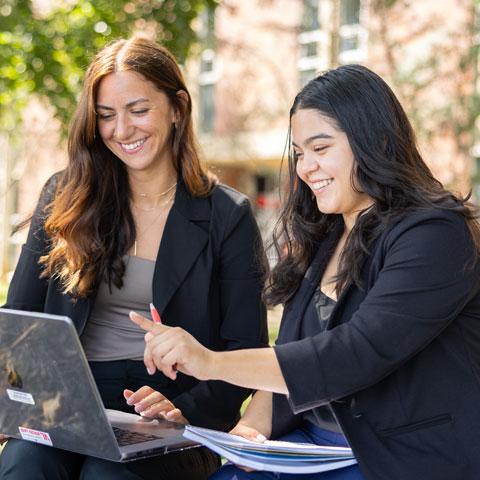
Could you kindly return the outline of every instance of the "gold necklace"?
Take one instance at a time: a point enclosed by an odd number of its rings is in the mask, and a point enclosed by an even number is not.
[[[132,192],[141,197],[161,197],[165,195],[171,191],[177,184],[177,182],[176,182],[166,190],[162,192],[156,194],[152,194],[142,193],[136,191],[132,189],[131,190]]]
[[[132,201],[132,206],[138,210],[140,211],[147,212],[151,212],[158,209],[163,207],[170,202],[173,197],[174,197],[175,191],[174,191],[170,197],[166,200],[155,206],[150,208],[144,208],[140,207],[137,205]]]
[[[137,256],[137,239],[138,239],[142,238],[147,231],[152,227],[164,211],[162,208],[159,213],[156,215],[142,232],[137,234],[134,242],[133,251],[133,256]],[[170,197],[160,205],[154,208],[156,208],[163,207],[173,200],[176,191],[174,191]],[[142,210],[145,211],[152,211],[153,209],[149,210]],[[133,203],[131,205],[135,206]]]

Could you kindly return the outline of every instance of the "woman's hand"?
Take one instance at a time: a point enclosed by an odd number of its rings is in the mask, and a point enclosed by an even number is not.
[[[135,392],[125,389],[123,393],[128,405],[133,405],[136,412],[146,419],[151,420],[161,417],[169,421],[185,424],[189,423],[182,414],[181,409],[176,408],[174,404],[159,392],[148,386],[143,386]]]
[[[253,427],[248,426],[241,423],[239,423],[228,433],[235,435],[240,436],[248,440],[261,443],[265,442],[267,440],[265,436]]]
[[[10,437],[6,435],[2,434],[0,434],[0,445],[1,445],[7,441]]]
[[[241,423],[239,423],[228,433],[239,436],[252,441],[262,443],[266,441],[266,437],[253,427],[250,427]],[[238,464],[236,466],[241,469],[247,472],[251,472],[255,470]]]
[[[147,332],[145,339],[146,344],[144,354],[144,362],[149,373],[153,375],[157,369],[161,371],[168,377],[175,381],[178,371],[193,376],[200,380],[206,380],[211,379],[210,371],[214,362],[215,353],[202,346],[194,337],[184,330],[178,327],[169,327],[161,324],[157,324],[134,312],[130,312],[130,319]]]

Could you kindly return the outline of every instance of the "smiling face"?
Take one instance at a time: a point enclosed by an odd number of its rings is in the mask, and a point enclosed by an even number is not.
[[[315,196],[318,208],[324,214],[342,214],[347,228],[351,230],[360,211],[366,208],[374,202],[368,195],[356,191],[352,186],[351,175],[354,163],[354,157],[345,133],[337,128],[333,121],[316,110],[308,109],[300,109],[291,117],[291,124],[292,142],[297,162],[296,169],[298,176],[311,190]]]
[[[173,168],[170,137],[175,119],[175,113],[165,93],[159,90],[149,81],[139,74],[131,71],[122,71],[107,75],[100,82],[96,102],[96,107],[99,133],[104,143],[126,166],[129,172],[138,171],[153,172],[159,169],[169,170]]]

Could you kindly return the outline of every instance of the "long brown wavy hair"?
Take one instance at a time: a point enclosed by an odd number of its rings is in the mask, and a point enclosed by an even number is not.
[[[139,35],[127,40],[118,40],[111,43],[99,52],[87,70],[82,93],[72,122],[68,140],[68,166],[60,175],[53,201],[48,207],[45,229],[50,242],[50,251],[40,259],[44,267],[43,277],[58,277],[65,292],[75,298],[88,296],[94,292],[100,281],[104,280],[121,288],[125,266],[122,258],[135,242],[135,226],[129,203],[131,193],[125,166],[104,144],[99,134],[95,107],[98,88],[102,79],[109,74],[121,71],[133,71],[140,74],[167,95],[179,119],[171,134],[174,167],[190,194],[195,197],[207,197],[214,185],[214,177],[201,166],[193,131],[191,111],[191,98],[176,60],[167,49]],[[189,99],[183,99],[176,93],[183,90]]]
[[[366,193],[374,202],[372,206],[360,213],[353,229],[349,234],[341,257],[336,282],[337,296],[350,281],[362,289],[361,268],[375,241],[387,227],[412,212],[428,209],[438,209],[455,212],[464,217],[471,235],[474,265],[480,255],[480,229],[478,207],[469,201],[469,196],[460,197],[447,190],[431,173],[417,148],[415,134],[405,112],[391,89],[378,75],[362,65],[346,65],[328,71],[309,82],[296,96],[290,111],[290,118],[301,109],[314,110],[333,121],[337,129],[345,133],[354,156],[351,184],[354,190]],[[288,147],[289,187],[287,197],[273,236],[273,243],[280,260],[272,271],[265,288],[264,297],[268,304],[286,303],[293,297],[322,240],[333,230],[343,226],[342,215],[321,213],[309,187],[298,178],[296,171],[297,159],[292,148],[290,128]]]

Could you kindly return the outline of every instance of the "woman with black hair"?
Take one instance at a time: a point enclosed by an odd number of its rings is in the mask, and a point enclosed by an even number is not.
[[[153,325],[141,316],[131,314],[131,318],[148,332],[144,361],[150,372],[160,369],[172,379],[178,371],[204,379],[216,379],[259,390],[232,433],[261,441],[264,437],[325,444],[351,445],[359,466],[307,476],[301,478],[332,479],[404,480],[409,479],[476,480],[480,473],[480,276],[479,259],[480,231],[473,205],[449,192],[432,176],[416,147],[414,132],[399,102],[383,80],[364,66],[349,65],[327,72],[308,83],[296,97],[291,110],[290,190],[275,239],[287,239],[287,252],[272,272],[265,294],[268,303],[286,305],[276,347],[216,353],[204,348],[183,330]],[[232,465],[222,468],[212,479],[289,479],[297,476],[254,472],[248,473]]]

